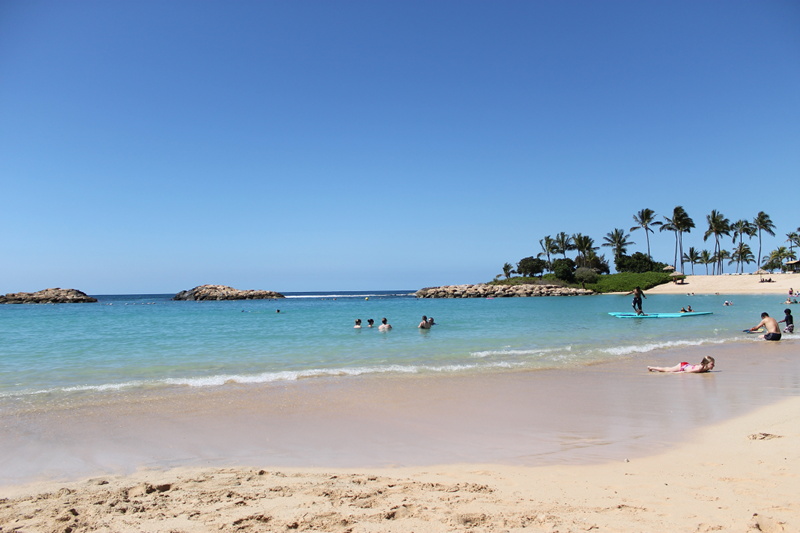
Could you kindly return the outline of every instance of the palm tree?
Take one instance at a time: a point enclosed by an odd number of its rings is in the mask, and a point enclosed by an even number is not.
[[[629,231],[633,231],[644,228],[647,242],[647,256],[652,259],[650,251],[649,234],[655,232],[650,226],[655,225],[655,212],[648,208],[646,208],[641,210],[632,217],[636,223],[636,226],[631,227]]]
[[[701,262],[701,258],[700,254],[694,247],[690,247],[688,251],[684,256],[684,261],[689,262],[692,267],[692,275],[694,275],[694,265]]]
[[[743,274],[743,265],[755,262],[754,256],[748,244],[740,242],[733,252],[731,260],[729,263],[738,262],[740,267],[739,269]]]
[[[547,265],[547,269],[550,270],[551,266],[551,253],[556,253],[557,251],[556,245],[554,240],[548,235],[538,241],[543,251],[536,255],[540,258],[544,255],[546,257]]]
[[[719,239],[721,235],[730,235],[731,228],[729,219],[725,218],[724,215],[716,210],[712,210],[712,212],[707,216],[708,228],[704,234],[704,242],[712,233],[715,237],[715,254],[717,257],[717,263],[716,268],[720,274],[722,271],[722,257],[720,254],[720,244]]]
[[[789,251],[792,251],[794,246],[800,246],[800,228],[798,228],[798,231],[794,231],[786,234],[787,240],[785,241],[789,243]]]
[[[715,255],[715,260],[716,264],[719,268],[718,273],[721,274],[723,273],[723,261],[732,257],[729,251],[722,249]]]
[[[588,253],[597,250],[598,248],[594,246],[594,241],[591,237],[578,233],[573,235],[571,239],[574,244],[574,249],[578,251],[584,265],[585,265]]]
[[[619,257],[625,254],[627,247],[635,243],[631,241],[627,241],[631,234],[626,234],[622,228],[616,228],[611,232],[609,233],[603,238],[605,242],[601,246],[613,247],[615,261],[619,260]]]
[[[792,260],[796,259],[796,254],[785,247],[781,246],[774,250],[767,256],[762,259],[763,263],[761,268],[772,271],[777,268],[783,269],[783,264],[785,260]]]
[[[673,215],[671,218],[664,216],[664,222],[654,222],[653,225],[660,225],[659,231],[673,231],[675,234],[675,250],[673,266],[677,269],[678,257],[681,257],[681,272],[683,269],[683,259],[682,234],[690,232],[695,226],[694,222],[688,215],[682,206],[676,206],[673,211]]]
[[[743,242],[743,238],[746,234],[749,237],[753,237],[755,234],[755,228],[753,224],[746,220],[741,219],[730,225],[731,233],[732,231],[732,241],[735,246],[737,239],[741,242]]]
[[[700,252],[699,263],[705,265],[706,269],[706,275],[708,275],[708,265],[713,263],[715,260],[713,256],[710,251],[704,249]]]
[[[565,259],[567,258],[566,252],[574,249],[572,237],[564,232],[559,232],[556,236],[554,240],[555,246],[555,253],[562,253]]]
[[[511,274],[516,273],[513,269],[513,267],[510,263],[506,262],[503,266],[503,274],[505,275],[506,279],[510,279]]]
[[[762,247],[762,230],[772,236],[776,235],[774,231],[775,227],[768,214],[762,211],[756,215],[753,223],[757,231],[759,240],[759,246],[758,257],[761,257]]]

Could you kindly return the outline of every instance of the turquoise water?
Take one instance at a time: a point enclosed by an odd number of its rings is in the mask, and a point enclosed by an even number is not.
[[[411,291],[388,291],[377,293],[296,295],[279,301],[173,302],[169,295],[101,296],[96,304],[24,305],[0,305],[0,408],[19,401],[56,400],[74,395],[109,394],[119,390],[160,387],[219,387],[228,383],[291,382],[304,378],[394,373],[420,374],[551,368],[643,355],[669,348],[728,342],[755,342],[755,336],[743,334],[742,329],[757,323],[762,310],[782,318],[784,306],[780,296],[651,295],[644,301],[646,312],[673,312],[689,304],[697,311],[713,311],[712,315],[687,318],[643,320],[610,318],[608,311],[629,311],[631,297],[621,296],[419,300],[409,295]],[[353,329],[354,320],[373,318],[378,325],[384,315],[394,327],[389,333],[367,328]],[[416,329],[422,314],[435,317],[437,324],[430,330]],[[734,301],[733,307],[722,306],[726,299]]]

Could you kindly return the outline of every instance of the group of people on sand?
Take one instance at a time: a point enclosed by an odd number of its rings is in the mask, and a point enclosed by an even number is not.
[[[419,329],[429,329],[436,324],[433,317],[428,317],[423,315],[421,321],[418,326]],[[381,319],[381,323],[378,327],[378,331],[387,331],[392,329],[392,327],[388,322],[387,318],[385,317]],[[362,321],[360,318],[355,320],[354,329],[362,329]],[[367,328],[374,328],[374,320],[370,318],[367,321]]]
[[[379,331],[386,331],[392,329],[392,326],[388,322],[387,318],[385,316],[381,321],[381,325],[377,326]],[[355,322],[354,329],[362,329],[362,323],[361,319],[356,319]],[[374,328],[374,319],[371,318],[367,320],[367,328]]]

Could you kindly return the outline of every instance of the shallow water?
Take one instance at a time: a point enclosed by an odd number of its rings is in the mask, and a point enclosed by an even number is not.
[[[268,301],[232,302],[173,302],[164,296],[102,297],[99,304],[0,306],[0,447],[6,452],[0,460],[0,486],[42,478],[69,479],[92,474],[186,465],[271,465],[348,467],[434,464],[452,462],[531,464],[576,463],[617,460],[666,448],[691,429],[733,416],[800,391],[800,360],[793,334],[775,344],[741,332],[765,310],[777,317],[784,308],[777,296],[652,296],[645,301],[645,311],[672,311],[690,303],[695,310],[713,310],[713,315],[667,319],[617,319],[606,313],[628,310],[631,298],[619,295],[475,300],[419,300],[403,295],[340,295]],[[711,353],[718,359],[714,373],[677,375],[647,373],[646,365],[672,365],[681,360],[696,361]],[[378,320],[386,315],[395,328],[389,332],[352,327],[355,318]],[[416,329],[421,314],[433,315],[439,324],[427,332]],[[736,302],[732,308],[721,305],[727,299]]]
[[[674,347],[756,340],[741,330],[757,323],[762,310],[781,317],[784,307],[779,296],[723,296],[653,295],[644,301],[646,312],[673,312],[689,304],[697,311],[713,311],[713,315],[667,319],[621,319],[608,316],[608,312],[630,310],[630,296],[616,296],[417,300],[407,291],[388,291],[380,293],[300,294],[278,301],[173,302],[166,295],[100,296],[97,304],[23,305],[0,305],[0,408],[39,402],[59,404],[63,399],[175,386],[216,387],[234,383],[291,382],[301,378],[379,374],[446,374],[518,369],[560,368],[622,358]],[[377,325],[384,315],[394,327],[387,333],[374,328],[353,329],[354,319],[374,318]],[[437,324],[430,330],[416,329],[422,314],[435,317]],[[733,300],[735,306],[722,306],[724,300]]]

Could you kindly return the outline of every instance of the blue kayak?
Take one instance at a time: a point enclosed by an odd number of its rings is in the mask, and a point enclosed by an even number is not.
[[[655,313],[637,314],[633,312],[608,312],[609,315],[619,318],[677,318],[712,314],[712,312],[705,312],[661,313]]]

